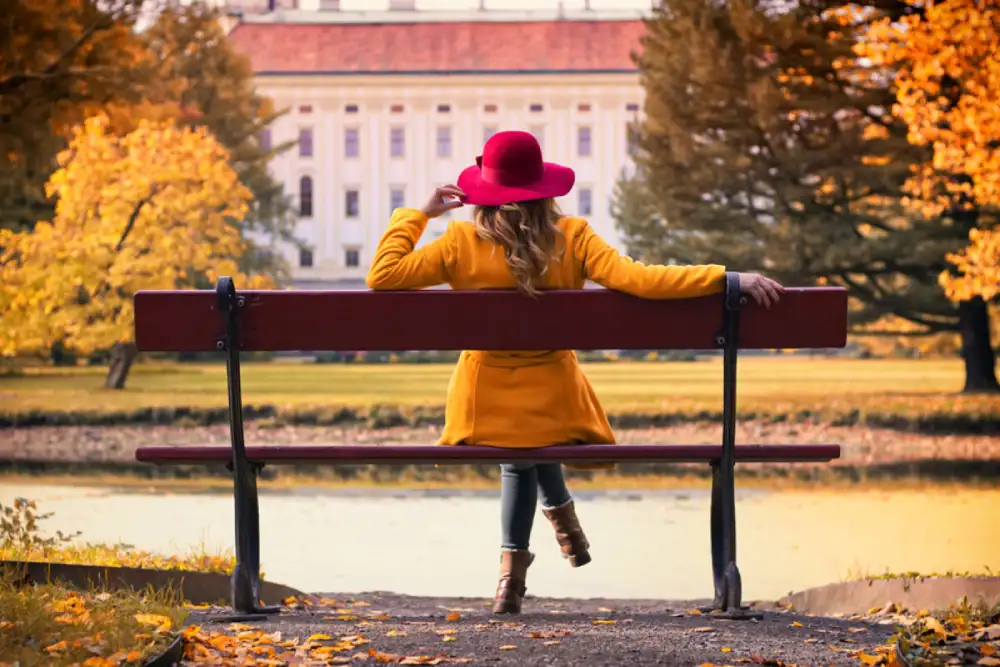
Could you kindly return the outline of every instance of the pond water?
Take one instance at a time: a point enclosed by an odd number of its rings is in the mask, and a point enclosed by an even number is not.
[[[431,491],[339,490],[302,488],[291,491],[263,490],[261,500],[262,562],[268,579],[312,592],[392,591],[401,594],[487,597],[493,593],[498,562],[499,520],[498,491]],[[765,492],[738,492],[738,560],[743,574],[744,599],[774,599],[791,591],[842,580],[850,573],[1000,569],[1000,490],[967,489]],[[531,544],[538,557],[529,572],[528,589],[537,596],[690,599],[712,596],[709,529],[709,498],[706,491],[633,491],[576,493],[579,514],[592,546],[593,563],[573,570],[559,556],[550,526],[539,511]],[[41,511],[56,513],[44,525],[45,530],[82,531],[85,541],[124,542],[145,550],[166,553],[233,550],[233,501],[228,495],[190,491],[0,484],[0,502],[8,504],[17,496],[38,500]]]

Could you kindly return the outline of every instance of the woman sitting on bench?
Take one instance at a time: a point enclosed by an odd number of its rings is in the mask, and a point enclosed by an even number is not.
[[[375,290],[417,289],[443,284],[462,290],[514,288],[534,299],[547,289],[582,289],[588,279],[608,288],[651,299],[690,298],[723,291],[725,270],[724,266],[646,266],[620,254],[593,231],[585,219],[562,215],[553,199],[570,193],[575,179],[572,169],[543,161],[540,146],[529,132],[499,132],[490,138],[475,165],[463,170],[456,184],[437,188],[422,209],[395,209],[368,273],[367,284]],[[441,445],[479,445],[518,448],[577,443],[615,443],[614,435],[603,409],[571,350],[545,351],[464,351],[449,383]],[[500,578],[493,613],[520,613],[528,568],[534,556],[528,550],[539,490],[544,514],[552,523],[560,549],[572,567],[580,567],[592,559],[559,463],[531,464],[510,463],[502,466],[501,498],[502,534]],[[414,249],[429,220],[464,204],[474,205],[473,222],[452,222],[444,235],[418,250]],[[740,289],[766,306],[777,301],[783,288],[774,281],[754,273],[740,274]]]

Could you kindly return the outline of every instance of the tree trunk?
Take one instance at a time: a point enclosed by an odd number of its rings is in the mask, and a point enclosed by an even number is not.
[[[133,343],[119,343],[113,345],[110,352],[110,362],[108,374],[105,383],[105,387],[111,389],[123,389],[131,367],[138,354],[137,346]]]
[[[962,344],[962,356],[965,366],[965,384],[962,393],[994,393],[1000,391],[995,369],[995,353],[991,346],[990,327],[990,316],[987,303],[978,297],[971,300],[959,302],[958,306],[960,331]]]

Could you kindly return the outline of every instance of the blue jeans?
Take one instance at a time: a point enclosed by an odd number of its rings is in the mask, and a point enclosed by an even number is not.
[[[541,464],[501,464],[501,495],[502,549],[527,550],[540,491],[542,505],[546,508],[559,507],[571,501],[571,497],[565,483],[561,463],[545,463]]]

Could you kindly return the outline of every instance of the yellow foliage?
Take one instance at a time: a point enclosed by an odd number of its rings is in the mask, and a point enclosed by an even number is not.
[[[31,233],[0,232],[0,357],[44,349],[58,340],[83,353],[131,340],[133,332],[133,294],[140,289],[176,289],[193,286],[199,278],[233,274],[241,287],[268,288],[267,277],[241,275],[235,263],[247,245],[236,225],[248,212],[251,195],[227,162],[227,153],[204,128],[194,130],[165,121],[141,120],[130,133],[120,137],[110,131],[107,117],[97,116],[75,129],[70,147],[59,155],[59,167],[47,184],[48,193],[58,201],[53,222],[40,222]]]
[[[911,143],[933,147],[933,160],[915,171],[906,188],[915,203],[926,215],[938,215],[957,206],[1000,207],[1000,57],[1000,3],[977,0],[906,0],[909,4],[922,7],[924,12],[904,17],[895,25],[886,20],[874,24],[865,41],[855,50],[876,64],[894,69],[897,100],[893,113],[907,123]],[[1000,290],[1000,232],[990,229],[973,232],[969,249],[947,258],[960,271],[958,277],[945,273],[939,278],[949,297],[957,301],[977,296],[990,299]]]

